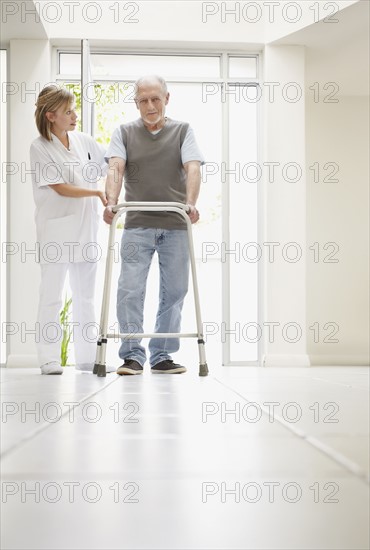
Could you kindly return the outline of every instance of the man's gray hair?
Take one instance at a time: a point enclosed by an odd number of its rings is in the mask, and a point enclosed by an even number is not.
[[[157,75],[153,74],[155,75],[146,75],[139,78],[135,83],[135,98],[137,95],[139,90],[143,85],[156,83],[160,85],[165,96],[168,93],[166,81],[161,76]]]

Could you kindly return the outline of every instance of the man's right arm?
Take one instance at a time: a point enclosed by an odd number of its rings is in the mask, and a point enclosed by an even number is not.
[[[121,191],[123,178],[126,162],[125,160],[119,157],[111,157],[109,160],[109,165],[107,177],[106,182],[106,189],[105,189],[107,201],[107,206],[104,211],[103,218],[106,223],[110,225],[112,222],[114,215],[112,209],[118,202],[119,196]]]

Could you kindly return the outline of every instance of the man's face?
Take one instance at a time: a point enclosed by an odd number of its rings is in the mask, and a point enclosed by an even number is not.
[[[137,108],[139,109],[141,117],[146,125],[153,126],[163,121],[165,114],[165,107],[168,103],[169,99],[169,93],[165,94],[164,93],[160,84],[153,83],[151,84],[143,84],[139,89],[135,100]]]

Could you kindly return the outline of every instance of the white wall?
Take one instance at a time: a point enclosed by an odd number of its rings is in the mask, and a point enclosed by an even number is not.
[[[309,2],[306,0],[300,0],[292,2],[289,0],[281,0],[278,5],[273,5],[277,2],[260,2],[264,6],[265,20],[265,39],[266,43],[270,43],[275,40],[285,37],[302,29],[305,27],[313,25],[325,25],[327,29],[329,26],[336,25],[341,17],[340,11],[351,5],[355,4],[359,0],[338,0],[335,2]],[[326,19],[325,23],[322,21]]]
[[[0,166],[4,167],[7,159],[7,106],[4,99],[4,85],[7,80],[7,52],[1,49],[0,54],[0,81],[1,85],[0,98]],[[2,174],[1,180],[0,197],[0,234],[2,243],[6,240],[7,228],[7,188]],[[1,322],[5,322],[7,315],[6,271],[7,267],[5,263],[1,261],[0,268],[0,318]],[[1,338],[0,349],[0,364],[6,363],[6,347],[5,342]]]
[[[264,54],[264,115],[263,138],[263,163],[278,163],[272,182],[265,168],[264,199],[260,213],[264,220],[264,230],[261,236],[264,244],[264,316],[263,314],[265,356],[263,362],[264,366],[308,366],[309,362],[306,351],[306,305],[305,282],[305,255],[299,252],[305,250],[306,242],[305,209],[305,102],[304,92],[305,68],[305,52],[303,46],[266,46]],[[269,335],[267,323],[277,323],[274,335]],[[276,83],[274,96],[268,90],[266,83]],[[283,172],[284,166],[293,162],[292,171]],[[268,247],[271,251],[274,246],[275,256],[266,258]],[[291,82],[296,84],[292,87],[284,87]],[[285,248],[288,243],[297,243],[291,247]],[[298,177],[298,182],[289,181]]]
[[[311,326],[318,322],[320,329],[319,342],[315,343],[312,330],[308,332],[308,348],[313,364],[369,364],[369,358],[369,166],[369,96],[357,97],[338,96],[339,103],[313,102],[312,93],[307,101],[306,119],[307,123],[307,167],[312,166],[316,161],[322,169],[326,162],[338,163],[339,171],[335,178],[339,179],[338,183],[323,182],[323,178],[329,174],[330,170],[321,170],[320,183],[314,183],[312,170],[307,169],[307,243],[320,242],[320,260],[315,264],[312,250],[307,253],[307,322]],[[332,259],[337,259],[338,263],[328,263],[328,255],[334,248],[323,251],[323,245],[328,242],[337,243],[339,250]],[[338,334],[332,336],[339,342],[324,342],[324,338],[330,336],[335,326],[324,327],[329,321],[338,324]]]
[[[35,334],[26,334],[26,330],[35,330],[35,320],[38,300],[39,268],[34,254],[23,254],[27,250],[34,250],[36,238],[34,219],[34,205],[30,175],[25,172],[30,169],[29,154],[29,146],[38,134],[34,121],[35,102],[39,91],[50,79],[50,46],[47,40],[12,40],[10,44],[9,54],[10,74],[10,81],[14,86],[14,92],[9,98],[10,109],[9,120],[9,159],[12,164],[11,170],[15,172],[9,179],[8,193],[9,197],[9,229],[8,240],[11,254],[8,258],[9,275],[8,279],[9,307],[8,320],[11,324],[8,329],[15,333],[9,338],[8,359],[8,366],[36,365]]]

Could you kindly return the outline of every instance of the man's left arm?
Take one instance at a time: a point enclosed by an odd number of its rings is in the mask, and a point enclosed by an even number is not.
[[[190,161],[183,164],[186,175],[186,202],[190,209],[188,213],[191,223],[196,223],[199,219],[199,213],[195,206],[199,195],[200,189],[201,178],[200,165],[201,165],[200,161]]]

